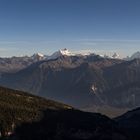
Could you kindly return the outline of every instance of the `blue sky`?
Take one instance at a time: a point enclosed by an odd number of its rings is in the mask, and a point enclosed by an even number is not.
[[[119,52],[122,56],[129,55],[136,51],[140,50],[140,0],[0,0],[0,56],[24,55],[26,54],[30,55],[36,52],[40,52],[46,54],[50,54],[54,51],[63,48],[67,48],[73,51],[85,50],[86,51],[91,50],[101,54],[108,53]]]

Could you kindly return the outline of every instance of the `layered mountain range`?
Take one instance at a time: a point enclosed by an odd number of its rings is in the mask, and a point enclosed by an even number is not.
[[[31,57],[28,59],[33,61],[22,67],[17,68],[11,64],[16,70],[14,73],[11,71],[1,73],[0,85],[20,90],[29,92],[34,94],[52,99],[66,103],[78,108],[88,111],[95,111],[99,112],[104,113],[111,116],[116,115],[123,113],[127,110],[140,106],[140,69],[140,59],[135,59],[127,61],[122,59],[117,59],[105,57],[102,57],[93,53],[85,54],[76,54],[71,53],[66,49],[54,53],[52,56],[46,57],[41,56],[37,59]],[[20,59],[17,59],[17,64],[20,64]],[[115,115],[114,112],[119,112]]]
[[[46,56],[39,53],[35,53],[37,54],[33,54],[32,56],[27,56],[17,57],[13,56],[15,57],[4,58],[0,58],[0,74],[5,73],[14,73],[22,69],[27,67],[32,64],[42,60],[46,59]]]

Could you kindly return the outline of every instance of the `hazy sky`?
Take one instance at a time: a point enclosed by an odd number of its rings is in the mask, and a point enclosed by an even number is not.
[[[39,52],[46,54],[49,54],[56,50],[63,48],[67,48],[73,51],[80,51],[78,50],[86,51],[90,50],[95,51],[99,53],[109,53],[117,52],[123,55],[129,55],[134,52],[140,50],[140,0],[0,0],[0,56],[24,55],[26,54],[31,55],[32,53]]]

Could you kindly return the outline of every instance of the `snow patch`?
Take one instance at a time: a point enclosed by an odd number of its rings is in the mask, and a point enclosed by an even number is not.
[[[95,94],[97,91],[97,87],[94,85],[92,85],[91,89]]]
[[[32,55],[34,56],[30,57],[35,60],[42,60],[46,58],[45,55],[44,55],[40,53],[36,53]]]
[[[48,59],[56,59],[62,56],[70,56],[75,55],[70,52],[69,51],[69,50],[65,48],[65,49],[60,50],[54,53],[50,56],[49,55]]]

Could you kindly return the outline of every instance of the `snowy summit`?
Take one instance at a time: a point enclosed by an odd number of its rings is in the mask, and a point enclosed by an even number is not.
[[[131,56],[131,60],[135,59],[140,58],[140,52],[139,51],[135,53]]]
[[[45,56],[43,54],[39,53],[35,53],[34,55],[33,53],[32,59],[41,60],[45,59]]]
[[[115,53],[112,55],[113,60],[114,59],[119,59],[120,58],[119,54]]]
[[[48,59],[56,59],[62,56],[69,56],[74,55],[70,52],[69,51],[69,50],[65,48],[65,49],[60,50],[54,53],[50,56],[49,55]]]

